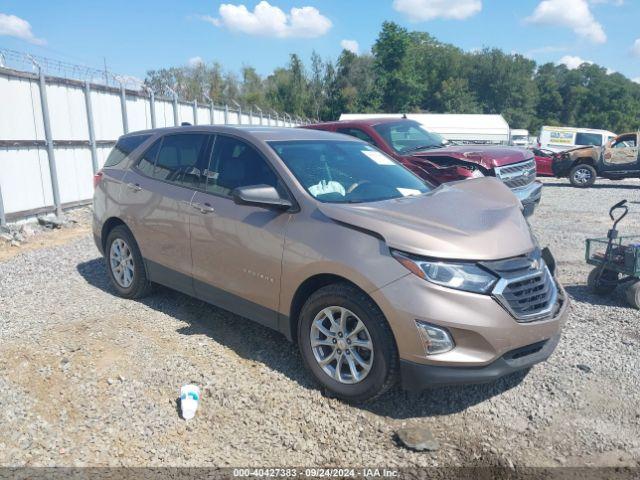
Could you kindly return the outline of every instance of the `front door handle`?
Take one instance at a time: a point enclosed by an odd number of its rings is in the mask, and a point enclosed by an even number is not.
[[[195,203],[191,205],[199,211],[204,214],[213,213],[215,212],[215,210],[210,204],[206,203],[203,204],[199,203]]]
[[[134,191],[135,192],[141,191],[142,189],[142,188],[139,184],[129,183],[128,182],[127,186],[129,189]]]

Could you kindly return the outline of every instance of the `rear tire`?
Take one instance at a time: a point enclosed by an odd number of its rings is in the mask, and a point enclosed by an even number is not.
[[[569,174],[569,178],[570,182],[574,187],[583,188],[587,188],[593,185],[596,181],[597,173],[594,167],[590,165],[586,164],[579,164],[572,168]]]
[[[148,277],[142,256],[136,241],[128,228],[120,224],[112,229],[107,236],[105,244],[105,263],[111,282],[120,297],[131,299],[146,297],[153,289],[153,285]]]
[[[588,280],[588,285],[595,294],[600,295],[610,295],[617,287],[616,283],[619,277],[618,273],[614,271],[605,269],[602,273],[599,284],[596,286],[596,278],[601,267],[596,267],[589,273]]]
[[[640,309],[640,280],[633,283],[627,287],[625,294],[628,302],[631,306],[637,309]]]
[[[318,383],[330,391],[334,396],[349,402],[360,402],[369,401],[381,395],[392,387],[398,379],[399,365],[397,348],[393,334],[383,314],[370,297],[355,287],[346,283],[338,283],[323,287],[312,294],[305,303],[300,313],[298,329],[298,344],[306,367],[313,375]],[[339,327],[341,315],[344,315],[344,330]],[[373,348],[355,346],[356,343],[368,344]],[[360,369],[369,361],[369,369]],[[356,375],[353,375],[352,365],[356,365]],[[322,360],[334,359],[323,365]],[[336,320],[335,324],[328,316]]]

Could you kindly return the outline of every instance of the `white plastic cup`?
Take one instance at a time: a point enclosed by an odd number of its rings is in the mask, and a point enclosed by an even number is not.
[[[200,397],[200,391],[198,386],[189,384],[181,387],[180,396],[180,405],[181,409],[182,417],[186,420],[192,419],[195,415]]]

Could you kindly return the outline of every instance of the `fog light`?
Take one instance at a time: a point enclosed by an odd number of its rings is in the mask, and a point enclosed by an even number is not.
[[[420,333],[427,355],[441,354],[449,351],[453,349],[455,345],[452,338],[447,330],[421,321],[416,321],[416,324]]]

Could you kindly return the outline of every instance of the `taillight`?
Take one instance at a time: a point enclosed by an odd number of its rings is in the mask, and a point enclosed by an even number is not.
[[[93,182],[94,190],[98,186],[103,176],[103,172],[102,171],[98,171],[93,177]]]

